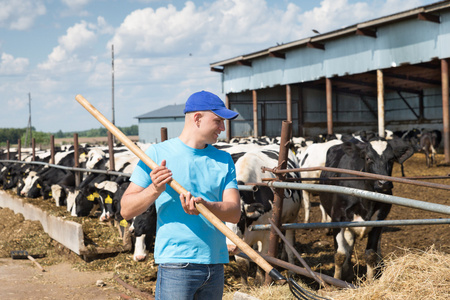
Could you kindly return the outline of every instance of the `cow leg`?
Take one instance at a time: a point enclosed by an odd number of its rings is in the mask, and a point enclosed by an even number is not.
[[[312,196],[312,195],[309,191],[303,190],[302,193],[302,201],[304,209],[305,216],[304,219],[304,223],[309,223],[310,215],[311,204],[310,199]]]
[[[431,145],[431,167],[434,163],[435,165],[435,156],[436,152],[435,148]]]
[[[241,284],[244,286],[248,286],[248,275],[250,264],[248,260],[239,256],[235,256],[235,260],[241,277]]]
[[[265,274],[264,270],[257,266],[255,277],[255,284],[258,285],[263,285],[265,281]],[[268,239],[263,243],[260,241],[259,240],[257,244],[258,246],[258,250],[260,253],[267,254],[268,252],[269,241]]]
[[[374,227],[370,232],[368,236],[368,240],[365,255],[367,270],[366,276],[368,281],[372,281],[376,277],[377,267],[380,261],[381,261],[380,244],[382,229],[381,227]]]
[[[134,253],[133,258],[136,261],[145,261],[146,257],[147,257],[148,251],[146,247],[145,239],[146,235],[144,234],[140,235],[142,236],[136,236]]]
[[[353,249],[355,237],[354,238],[354,233],[347,228],[343,228],[341,229],[337,229],[333,232],[337,233],[335,237],[335,245],[336,249],[335,258],[335,270],[334,277],[338,279],[347,279],[348,277],[352,277],[352,273],[349,272],[353,269],[350,266],[351,256]]]
[[[321,212],[321,222],[324,223],[328,223],[332,221],[330,216],[326,213],[325,209],[322,204],[319,205]],[[331,235],[333,232],[330,228],[326,228],[325,231],[326,235]]]

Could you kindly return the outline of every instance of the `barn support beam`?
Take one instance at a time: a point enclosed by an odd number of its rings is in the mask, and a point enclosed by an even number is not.
[[[445,59],[441,59],[441,70],[442,92],[442,97],[443,119],[443,137],[444,147],[445,159],[445,163],[450,163],[450,131],[449,108],[449,74],[448,61]]]
[[[254,130],[253,135],[254,137],[258,137],[258,106],[257,95],[257,91],[255,90],[252,91],[253,109],[253,124]]]
[[[231,121],[229,120],[225,120],[226,132],[226,140],[228,143],[231,139]],[[225,96],[225,105],[228,109],[232,109],[230,107],[230,103],[229,96],[227,93]]]
[[[377,93],[378,115],[378,133],[380,137],[384,137],[385,135],[385,117],[384,96],[384,89],[383,74],[382,70],[377,70]]]
[[[330,79],[326,77],[326,99],[327,119],[327,132],[329,135],[333,134],[333,116],[332,97],[332,84]]]
[[[287,121],[292,122],[292,100],[291,87],[288,83],[288,85],[286,85],[286,101],[287,117]]]

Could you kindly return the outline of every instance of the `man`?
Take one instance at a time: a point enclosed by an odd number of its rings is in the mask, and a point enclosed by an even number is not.
[[[154,254],[155,262],[159,264],[155,299],[221,299],[223,294],[224,278],[223,264],[229,262],[225,236],[197,211],[195,204],[201,203],[224,222],[238,223],[240,216],[240,198],[237,186],[234,164],[230,155],[211,146],[217,140],[220,133],[225,130],[224,119],[235,119],[239,114],[226,108],[222,100],[211,92],[201,91],[191,95],[185,105],[185,125],[179,137],[150,146],[145,153],[160,166],[152,170],[140,160],[131,177],[131,182],[121,201],[121,214],[126,219],[130,219],[142,213],[155,203],[157,211],[157,229]],[[168,184],[173,178],[188,191],[187,195],[178,195]]]

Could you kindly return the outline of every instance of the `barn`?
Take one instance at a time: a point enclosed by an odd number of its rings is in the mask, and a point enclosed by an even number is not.
[[[384,137],[384,129],[397,130],[407,130],[413,128],[439,129],[442,133],[446,162],[450,162],[450,153],[448,60],[450,56],[450,1],[441,1],[436,3],[353,25],[280,45],[209,64],[212,71],[221,73],[221,82],[226,104],[231,109],[238,111],[243,118],[227,122],[227,138],[250,135],[255,136],[280,136],[282,119],[292,121],[293,136],[306,136],[327,133],[349,133],[361,130],[371,130]]]
[[[136,117],[138,121],[139,141],[145,143],[154,143],[161,142],[161,128],[163,127],[167,128],[167,137],[172,138],[177,137],[182,131],[184,124],[184,113],[183,115],[184,104],[173,104],[146,113]]]

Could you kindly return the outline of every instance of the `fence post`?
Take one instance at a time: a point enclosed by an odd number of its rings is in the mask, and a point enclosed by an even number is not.
[[[11,141],[7,140],[7,146],[6,144],[7,150],[7,160],[10,160],[10,142]]]
[[[21,139],[18,139],[18,146],[17,150],[18,158],[19,162],[21,159]]]
[[[51,154],[50,163],[53,164],[55,163],[55,150],[54,139],[54,135],[51,135],[50,140]]]
[[[288,157],[289,146],[289,142],[291,134],[292,126],[292,121],[283,121],[282,124],[278,165],[277,169],[286,169]],[[284,193],[284,189],[280,188],[275,188],[272,217],[272,221],[277,227],[281,227],[281,218],[283,206]],[[279,236],[273,227],[270,232],[269,241],[268,256],[272,257],[276,257],[277,253],[277,248],[279,240]],[[270,284],[273,281],[270,275],[266,273],[265,282],[266,285]],[[278,180],[283,181],[285,178],[286,174],[276,174]]]
[[[78,134],[76,133],[74,133],[74,166],[75,168],[79,168],[79,153],[78,138]],[[80,185],[81,181],[81,172],[77,171],[75,171],[75,186],[77,187]]]
[[[165,127],[161,127],[161,142],[166,141],[168,139],[167,132],[167,128]]]
[[[35,142],[35,138],[32,138],[32,143],[31,141],[32,147],[32,161],[33,161],[37,160],[35,158],[35,146],[36,146]]]
[[[115,171],[115,165],[114,148],[113,141],[114,141],[112,133],[109,130],[108,132],[108,141],[109,157],[110,169],[111,171]]]

